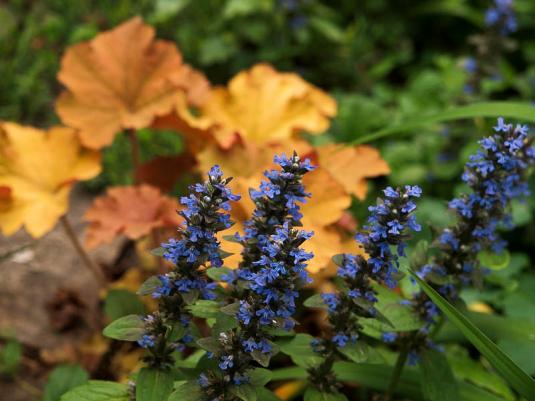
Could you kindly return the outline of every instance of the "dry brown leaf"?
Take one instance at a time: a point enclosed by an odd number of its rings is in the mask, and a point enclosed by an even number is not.
[[[80,137],[86,146],[97,149],[112,143],[116,133],[126,128],[137,129],[148,127],[156,116],[167,114],[186,96],[189,102],[199,105],[203,102],[209,89],[208,81],[201,74],[182,62],[182,57],[173,43],[155,39],[155,30],[138,17],[134,17],[113,29],[98,35],[93,40],[77,44],[69,48],[63,57],[58,79],[67,89],[59,98],[56,105],[57,112],[64,123],[80,130]]]
[[[139,186],[114,187],[107,190],[107,194],[95,199],[92,206],[87,210],[84,217],[90,224],[86,232],[86,246],[91,249],[103,243],[110,242],[121,233],[131,239],[137,239],[148,234],[155,228],[168,226],[175,227],[182,221],[176,211],[179,207],[178,202],[174,199],[164,195],[156,188],[144,184]]]

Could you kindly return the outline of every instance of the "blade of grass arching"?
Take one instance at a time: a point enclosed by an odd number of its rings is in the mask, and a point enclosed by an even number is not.
[[[528,122],[535,123],[535,106],[529,103],[511,102],[481,102],[463,106],[455,107],[438,113],[421,116],[416,116],[414,119],[387,127],[367,135],[358,138],[351,142],[352,145],[362,144],[386,137],[397,135],[397,136],[414,134],[417,129],[430,124],[469,118],[482,117],[496,117],[513,118],[519,120],[519,122]]]
[[[410,273],[429,297],[441,310],[446,316],[487,359],[493,366],[496,370],[516,391],[529,400],[535,400],[535,380],[532,378],[519,367],[498,347],[480,330],[466,317],[447,301],[428,284],[422,280],[413,272]]]

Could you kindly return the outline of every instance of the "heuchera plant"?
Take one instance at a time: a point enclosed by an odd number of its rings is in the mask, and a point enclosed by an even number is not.
[[[126,316],[110,324],[104,331],[111,338],[134,341],[147,350],[144,360],[148,367],[141,370],[136,381],[136,394],[159,380],[165,385],[158,387],[158,399],[216,401],[267,401],[277,399],[265,386],[273,377],[273,357],[286,353],[298,367],[276,371],[278,379],[307,378],[304,401],[345,400],[342,385],[366,358],[365,350],[374,347],[398,357],[394,367],[386,366],[383,376],[390,383],[382,388],[386,400],[395,392],[405,364],[423,364],[432,353],[436,365],[426,363],[425,369],[442,369],[442,375],[436,375],[448,387],[457,383],[446,367],[447,361],[434,337],[444,320],[437,298],[431,299],[428,291],[412,291],[412,298],[398,288],[400,280],[409,273],[427,283],[447,300],[456,302],[463,286],[481,284],[489,255],[498,258],[507,250],[498,230],[512,226],[509,210],[511,201],[528,196],[527,180],[529,169],[535,161],[535,149],[526,126],[507,124],[500,118],[493,135],[480,141],[480,149],[468,160],[462,179],[469,190],[448,203],[457,221],[449,227],[434,230],[435,237],[430,246],[422,240],[410,254],[409,268],[401,262],[412,233],[421,231],[414,214],[423,191],[417,186],[387,187],[375,205],[370,207],[367,223],[355,237],[362,253],[334,255],[333,261],[338,266],[335,291],[315,295],[303,302],[300,298],[311,281],[306,265],[314,256],[301,247],[314,234],[301,229],[301,205],[310,197],[302,183],[303,176],[314,169],[309,160],[301,160],[297,154],[276,156],[274,161],[278,168],[264,172],[265,179],[258,188],[249,192],[255,208],[242,233],[224,238],[242,245],[241,262],[235,271],[224,266],[224,258],[229,255],[221,248],[218,233],[231,227],[230,213],[231,202],[240,200],[226,187],[229,181],[217,166],[211,168],[206,183],[193,185],[188,196],[180,199],[185,208],[179,212],[184,220],[177,239],[172,239],[155,251],[174,265],[168,273],[150,278],[139,292],[158,300],[158,310],[146,316]],[[321,332],[312,337],[299,325],[297,313],[303,305],[326,309],[326,319]]]

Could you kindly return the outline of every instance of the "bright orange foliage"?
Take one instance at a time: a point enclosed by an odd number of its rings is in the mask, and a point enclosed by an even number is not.
[[[67,212],[69,192],[76,181],[92,178],[100,173],[100,154],[95,151],[89,151],[81,147],[79,140],[74,130],[63,127],[55,127],[45,131],[12,123],[5,122],[0,124],[0,211],[0,228],[5,235],[11,235],[23,225],[33,237],[40,237],[53,228],[59,218]]]
[[[91,224],[87,227],[85,244],[89,249],[94,248],[103,243],[111,242],[118,235],[123,234],[132,239],[137,239],[150,233],[154,228],[163,227],[175,227],[182,221],[176,211],[179,207],[178,202],[174,199],[162,194],[158,189],[147,185],[116,187],[108,189],[107,194],[96,199],[93,204],[85,213],[85,219]]]
[[[63,58],[58,80],[68,88],[57,101],[57,111],[63,122],[80,130],[80,136],[84,145],[96,149],[111,144],[116,133],[125,128],[139,129],[149,126],[156,116],[167,114],[185,97],[192,104],[201,104],[209,89],[209,84],[201,74],[182,62],[181,55],[173,43],[161,40],[155,40],[155,29],[145,24],[138,16],[111,30],[100,34],[92,40],[69,47]]]
[[[280,73],[268,64],[257,64],[249,70],[237,74],[229,83],[227,87],[215,88],[209,99],[202,107],[203,115],[210,117],[219,125],[214,134],[222,146],[227,147],[231,146],[237,133],[245,140],[258,144],[278,142],[291,138],[294,134],[305,131],[316,134],[324,132],[329,127],[329,119],[336,114],[336,102],[329,95],[305,81],[295,73]]]

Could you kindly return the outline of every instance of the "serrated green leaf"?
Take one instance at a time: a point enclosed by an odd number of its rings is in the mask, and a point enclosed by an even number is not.
[[[129,291],[124,289],[112,289],[107,293],[104,303],[104,312],[109,319],[114,320],[118,319],[124,316],[136,314],[137,315],[141,315],[146,313],[146,309],[144,305],[135,293]]]
[[[136,341],[140,339],[143,335],[145,331],[145,327],[144,323],[142,319],[139,315],[129,315],[118,319],[109,324],[103,331],[103,335],[107,337],[119,340],[128,341]]]
[[[414,272],[410,272],[432,301],[437,305],[453,324],[455,324],[466,337],[488,360],[502,377],[514,388],[527,399],[535,399],[535,380],[528,375],[520,368],[480,330],[474,325],[461,313],[425,282],[418,277]]]
[[[44,389],[43,397],[42,401],[57,401],[68,391],[88,381],[89,377],[88,373],[79,365],[65,364],[56,367],[50,374]]]
[[[431,349],[425,349],[421,354],[420,370],[422,391],[426,399],[430,401],[457,401],[459,398],[459,391],[457,383],[454,377],[450,366],[444,354],[438,351]]]
[[[87,383],[72,389],[66,393],[61,397],[60,401],[129,401],[130,398],[127,385],[113,382],[103,381],[89,381]]]
[[[156,401],[167,400],[173,389],[174,377],[172,372],[168,370],[164,370],[149,368],[142,368],[137,376],[136,385],[136,401]]]
[[[149,295],[150,295],[155,292],[157,288],[159,288],[162,284],[161,280],[156,276],[151,276],[141,285],[137,292],[137,294],[142,296]]]

